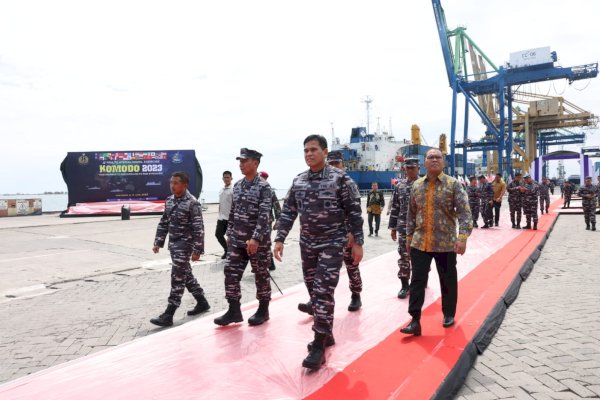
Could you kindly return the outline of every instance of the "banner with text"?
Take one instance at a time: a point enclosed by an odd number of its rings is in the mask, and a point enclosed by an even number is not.
[[[202,172],[193,150],[170,150],[168,151],[113,151],[91,152],[69,152],[61,165],[61,171],[68,188],[69,207],[78,203],[93,202],[105,202],[134,200],[143,201],[158,201],[165,200],[170,194],[169,181],[172,173],[178,171],[185,171],[190,177],[189,191],[198,198],[202,188]]]

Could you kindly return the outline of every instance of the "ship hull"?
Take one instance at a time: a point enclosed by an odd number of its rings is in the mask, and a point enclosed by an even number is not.
[[[396,171],[346,171],[349,176],[355,181],[358,186],[360,190],[370,190],[373,182],[377,182],[380,189],[393,189],[392,184],[392,179],[397,178],[398,174]]]

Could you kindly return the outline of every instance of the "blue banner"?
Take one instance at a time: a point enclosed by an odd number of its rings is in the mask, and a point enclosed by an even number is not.
[[[105,202],[135,200],[148,201],[163,201],[170,195],[169,181],[172,173],[178,171],[186,172],[190,178],[189,191],[198,198],[202,188],[202,172],[193,150],[170,150],[168,151],[112,151],[90,152],[69,152],[61,165],[61,171],[68,188],[69,207],[78,203],[93,202]]]

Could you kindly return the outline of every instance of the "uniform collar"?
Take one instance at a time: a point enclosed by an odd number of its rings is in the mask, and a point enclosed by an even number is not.
[[[326,171],[332,167],[325,165],[325,167],[319,171],[315,172],[309,169],[308,172],[308,180],[321,180],[324,178]]]

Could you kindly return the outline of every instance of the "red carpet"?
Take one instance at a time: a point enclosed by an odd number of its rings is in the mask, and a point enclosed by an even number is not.
[[[285,296],[275,296],[270,309],[271,320],[259,327],[250,327],[246,322],[223,328],[214,325],[210,316],[4,384],[0,388],[0,398],[5,399],[242,399],[348,399],[385,398],[426,399],[434,395],[492,309],[498,302],[525,262],[541,242],[556,218],[556,213],[540,216],[539,231],[510,230],[506,205],[500,227],[487,230],[475,230],[469,240],[466,254],[459,258],[459,299],[456,325],[447,329],[441,327],[442,316],[437,275],[434,268],[429,281],[422,320],[423,336],[413,339],[397,331],[410,320],[407,310],[408,300],[399,300],[396,295],[400,285],[397,277],[397,254],[392,252],[361,264],[364,287],[362,309],[354,314],[346,310],[350,297],[347,276],[343,274],[336,292],[336,316],[334,330],[337,344],[327,350],[327,363],[319,372],[310,373],[300,366],[306,354],[306,343],[312,339],[312,319],[297,311],[296,304],[307,300],[307,291],[302,284],[285,290]],[[256,302],[244,307],[245,320],[255,311]],[[563,203],[554,201],[552,209]],[[383,237],[375,240],[391,240]]]

